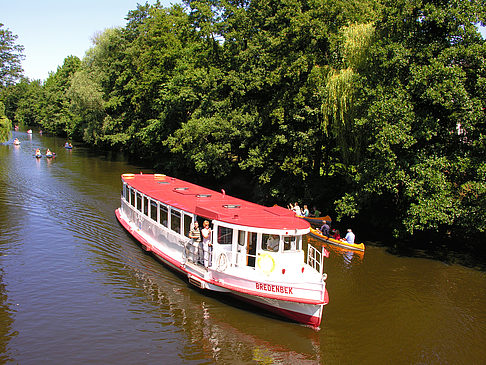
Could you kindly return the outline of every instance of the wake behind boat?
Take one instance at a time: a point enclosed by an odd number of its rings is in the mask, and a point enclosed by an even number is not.
[[[125,229],[139,241],[145,250],[150,251],[165,264],[186,276],[190,284],[202,289],[229,294],[238,298],[295,321],[316,327],[320,326],[324,304],[329,303],[325,280],[327,276],[323,271],[323,260],[327,251],[308,245],[307,261],[303,248],[303,236],[309,232],[309,224],[287,209],[277,206],[265,207],[226,195],[224,191],[220,193],[174,178],[159,174],[122,174],[122,187],[121,208],[116,210],[116,216]],[[201,223],[206,220],[211,222],[212,228],[208,244],[200,244],[188,237],[193,234],[195,222]],[[202,236],[209,231],[202,229]]]

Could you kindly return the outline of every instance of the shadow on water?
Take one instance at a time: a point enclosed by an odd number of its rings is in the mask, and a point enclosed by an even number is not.
[[[384,247],[388,253],[401,257],[422,258],[438,261],[448,265],[459,265],[481,271],[486,271],[486,243],[482,245],[477,243],[473,244],[467,242],[461,243],[453,240],[439,244],[434,244],[431,242],[424,244],[419,241],[413,241],[397,243],[392,246],[386,245],[380,242],[366,243],[379,247]]]

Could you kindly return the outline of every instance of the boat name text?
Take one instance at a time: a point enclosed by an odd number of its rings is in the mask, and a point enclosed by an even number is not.
[[[292,293],[293,288],[291,287],[282,286],[278,285],[273,285],[261,283],[256,282],[256,289],[258,290],[262,290],[271,292],[275,292],[285,294],[292,294],[293,296],[293,291]]]

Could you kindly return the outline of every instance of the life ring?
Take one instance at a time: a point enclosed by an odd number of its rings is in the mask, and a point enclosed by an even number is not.
[[[275,263],[274,258],[270,255],[266,253],[264,253],[259,255],[257,262],[258,268],[267,275],[268,275],[274,271],[275,267]]]
[[[228,263],[228,259],[226,254],[225,253],[221,253],[218,257],[217,264],[217,270],[221,272],[225,271],[227,267]]]

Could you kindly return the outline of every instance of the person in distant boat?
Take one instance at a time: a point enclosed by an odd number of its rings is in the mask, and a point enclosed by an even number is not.
[[[294,211],[296,215],[301,216],[302,214],[301,209],[297,202],[295,202],[295,203],[292,210]]]
[[[14,140],[14,144],[19,144],[20,143],[18,138],[15,138]]]
[[[307,205],[304,205],[302,212],[302,214],[304,217],[308,217],[309,215],[309,210]]]
[[[340,232],[338,229],[334,229],[330,232],[332,233],[332,238],[337,239],[335,240],[339,240],[341,239]]]
[[[266,242],[267,250],[275,252],[277,252],[279,248],[279,237],[276,235],[271,235]]]
[[[36,156],[40,156],[41,154],[41,152],[39,148],[37,148],[35,154]]]
[[[349,229],[351,228],[347,229],[347,233],[344,239],[342,240],[350,244],[354,244],[355,242],[355,236],[351,229]]]
[[[193,227],[190,231],[188,236],[192,239],[192,250],[191,255],[195,263],[196,262],[200,262],[202,258],[201,256],[202,256],[200,252],[201,234],[199,227],[198,221],[195,221]]]
[[[203,229],[201,230],[202,238],[203,253],[204,261],[204,265],[205,267],[209,267],[211,262],[211,251],[212,247],[211,238],[211,229],[209,226],[209,221],[205,220],[203,223]]]
[[[52,153],[49,148],[48,148],[46,152],[46,156],[51,156],[52,154]]]
[[[327,222],[327,221],[324,220],[322,225],[320,229],[320,232],[325,236],[329,236],[330,227]]]

